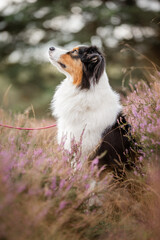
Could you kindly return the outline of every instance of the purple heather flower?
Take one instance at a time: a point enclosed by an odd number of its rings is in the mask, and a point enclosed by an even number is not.
[[[61,190],[63,188],[66,182],[63,178],[60,182],[59,187]]]
[[[68,203],[67,201],[61,201],[59,205],[59,207],[58,211],[60,211],[64,209]]]
[[[55,177],[54,176],[52,182],[51,186],[52,190],[54,190],[55,191],[57,187],[57,178]]]
[[[37,148],[39,149],[34,150],[34,156],[36,157],[42,154],[43,150],[41,148]]]

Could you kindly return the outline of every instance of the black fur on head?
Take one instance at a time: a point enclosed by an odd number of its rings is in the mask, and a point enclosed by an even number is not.
[[[81,85],[81,89],[89,89],[91,85],[94,85],[98,83],[101,76],[104,70],[105,66],[105,60],[102,54],[96,46],[91,46],[89,47],[80,47],[79,50],[79,56],[82,62],[83,66],[83,73]]]

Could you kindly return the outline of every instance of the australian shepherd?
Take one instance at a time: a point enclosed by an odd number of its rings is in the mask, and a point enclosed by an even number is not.
[[[133,159],[134,152],[132,150],[132,145],[133,141],[130,134],[130,126],[126,121],[122,113],[122,106],[120,103],[120,97],[111,87],[105,69],[105,60],[103,55],[96,46],[78,46],[69,51],[58,48],[52,47],[49,48],[49,57],[52,64],[57,67],[58,70],[63,73],[66,77],[57,88],[51,104],[52,112],[57,119],[58,135],[57,133],[58,143],[60,143],[63,136],[66,136],[65,148],[69,150],[73,138],[77,141],[79,141],[84,129],[82,145],[82,156],[86,156],[96,149],[96,155],[99,156],[99,167],[105,165],[113,170],[120,169],[120,165],[129,166],[129,159]]]

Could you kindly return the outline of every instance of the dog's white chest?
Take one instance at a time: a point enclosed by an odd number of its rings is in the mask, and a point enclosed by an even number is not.
[[[53,98],[51,106],[53,115],[57,118],[58,133],[57,137],[58,139],[58,143],[60,143],[63,136],[66,138],[65,147],[66,149],[70,150],[70,145],[73,138],[77,141],[79,141],[83,131],[84,130],[82,141],[82,155],[84,156],[89,154],[96,146],[99,142],[102,134],[105,129],[110,126],[115,122],[117,115],[121,110],[121,106],[119,103],[119,97],[110,87],[106,78],[106,74],[105,73],[98,85],[88,90],[81,90],[74,86],[69,79],[65,79],[58,87]]]

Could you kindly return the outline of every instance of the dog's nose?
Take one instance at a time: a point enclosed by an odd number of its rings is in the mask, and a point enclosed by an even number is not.
[[[55,49],[55,47],[50,47],[49,49],[50,51],[54,51]]]

